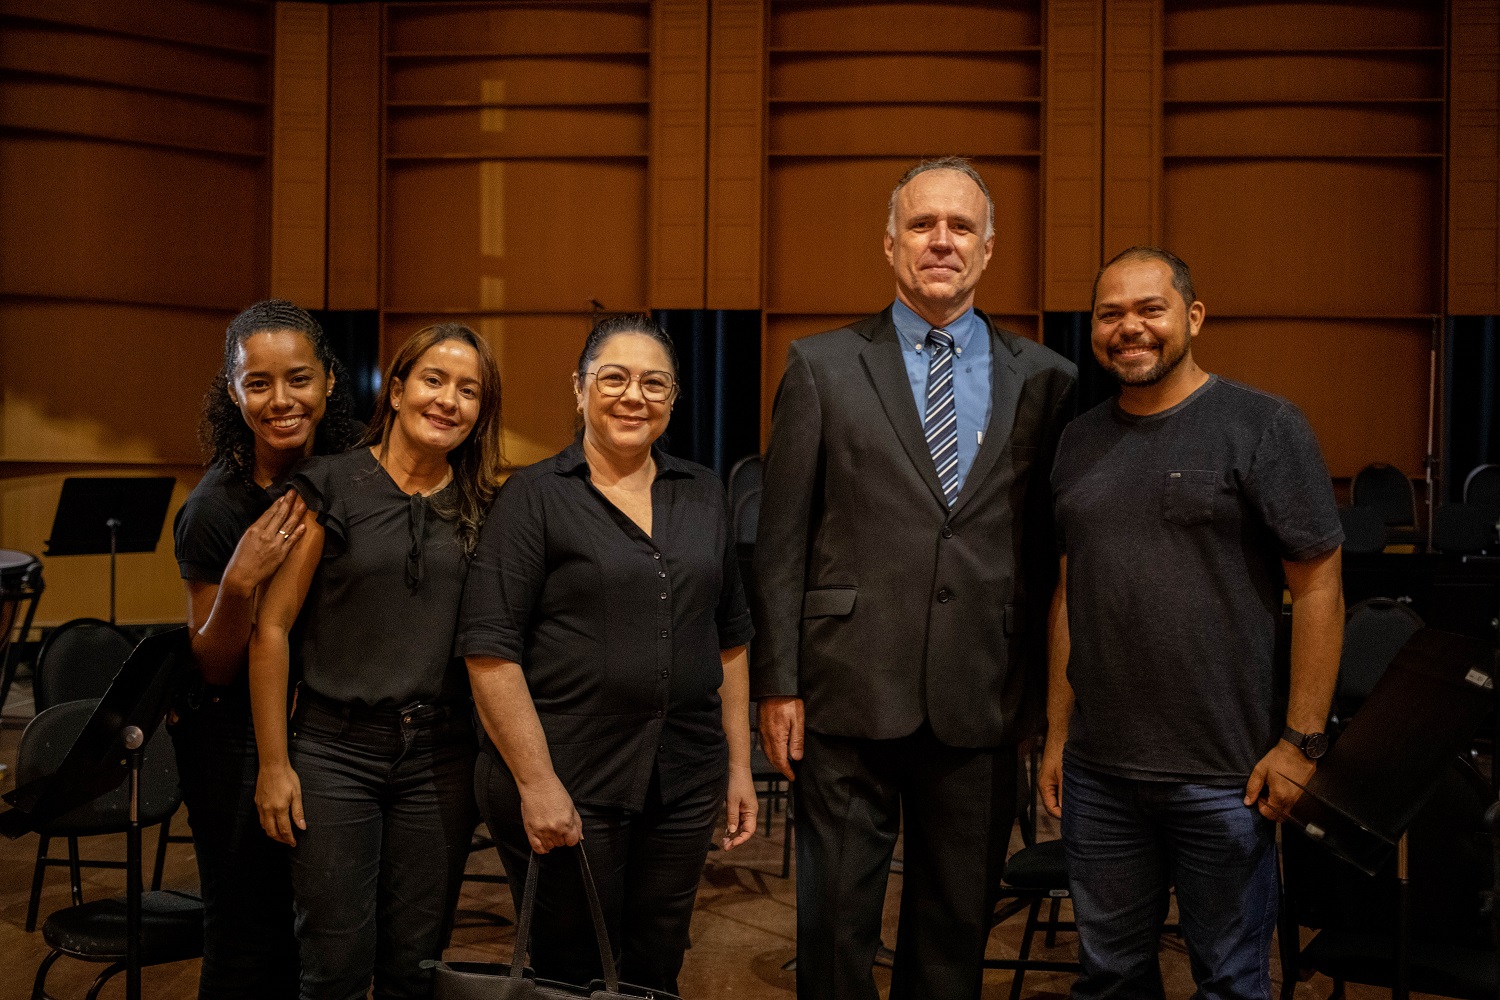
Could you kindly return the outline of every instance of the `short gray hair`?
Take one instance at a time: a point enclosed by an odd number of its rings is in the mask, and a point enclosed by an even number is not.
[[[967,176],[978,186],[986,201],[986,218],[983,239],[988,240],[994,236],[994,201],[983,178],[966,158],[957,156],[947,156],[939,158],[921,161],[906,172],[894,187],[890,195],[888,205],[887,235],[896,236],[895,223],[896,202],[901,190],[919,175],[932,170],[952,170]]]

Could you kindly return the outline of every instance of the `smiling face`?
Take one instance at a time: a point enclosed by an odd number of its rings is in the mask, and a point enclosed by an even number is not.
[[[618,333],[604,342],[589,365],[588,374],[582,378],[574,374],[574,388],[578,409],[583,417],[586,442],[596,449],[626,459],[640,458],[666,429],[677,391],[675,387],[667,399],[660,401],[647,400],[640,389],[641,376],[651,372],[669,374],[675,383],[676,374],[667,352],[654,338],[642,333]],[[620,396],[611,396],[599,391],[596,374],[604,366],[616,366],[625,370],[631,377]]]
[[[307,337],[298,331],[281,329],[257,332],[241,341],[228,385],[228,392],[254,436],[258,465],[277,466],[286,454],[310,454],[316,428],[324,415],[327,399],[333,388],[333,375],[324,369]]]
[[[900,300],[934,326],[944,326],[972,306],[976,287],[993,251],[993,237],[984,238],[988,205],[984,194],[972,179],[955,170],[933,169],[917,175],[898,192],[894,212],[894,232],[885,234],[885,254],[894,271]]]
[[[1189,360],[1188,369],[1197,370],[1191,363],[1190,341],[1198,334],[1205,314],[1202,302],[1186,303],[1172,283],[1172,269],[1162,260],[1124,260],[1108,268],[1099,278],[1092,320],[1091,345],[1097,362],[1127,389],[1154,387],[1184,373],[1183,361]]]
[[[418,357],[404,379],[393,379],[390,386],[390,404],[395,413],[391,426],[392,438],[400,437],[402,445],[420,451],[445,455],[464,442],[479,416],[481,395],[481,366],[478,354],[471,345],[461,340],[448,339],[431,346]]]

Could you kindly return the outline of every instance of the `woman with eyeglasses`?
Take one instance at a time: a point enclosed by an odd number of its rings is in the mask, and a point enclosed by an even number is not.
[[[419,330],[396,352],[363,447],[303,466],[290,481],[308,509],[301,535],[267,588],[250,646],[250,686],[260,764],[255,801],[265,834],[290,847],[303,1000],[346,1000],[373,992],[377,998],[430,996],[433,976],[420,963],[441,957],[477,819],[473,798],[474,734],[467,671],[452,651],[465,576],[500,470],[500,378],[485,340],[463,324],[444,323]],[[289,666],[293,647],[302,672],[289,727],[287,717]]]
[[[530,860],[540,864],[532,963],[539,976],[586,985],[601,974],[597,948],[574,851],[555,851],[581,843],[598,887],[622,981],[675,994],[696,893],[721,806],[728,805],[724,850],[742,844],[755,830],[757,805],[749,768],[747,643],[752,635],[721,483],[709,469],[668,455],[657,445],[679,392],[673,343],[648,316],[605,319],[590,331],[572,381],[583,433],[563,452],[512,475],[497,497],[470,570],[456,648],[465,657],[484,734],[474,779],[482,813],[494,836],[518,907]]]

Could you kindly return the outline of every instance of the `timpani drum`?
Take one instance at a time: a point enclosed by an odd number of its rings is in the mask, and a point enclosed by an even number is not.
[[[42,563],[32,554],[16,550],[0,549],[0,708],[2,710],[12,681],[16,665],[12,639],[12,633],[16,632],[17,641],[24,641],[30,630],[38,600],[44,588]],[[19,620],[20,626],[18,633],[15,628]]]

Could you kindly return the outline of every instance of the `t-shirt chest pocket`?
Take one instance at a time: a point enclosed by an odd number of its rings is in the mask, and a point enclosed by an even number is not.
[[[1195,526],[1210,523],[1213,519],[1214,501],[1219,482],[1219,474],[1212,470],[1181,470],[1166,472],[1165,477],[1162,505],[1162,515],[1165,520],[1184,526]]]

